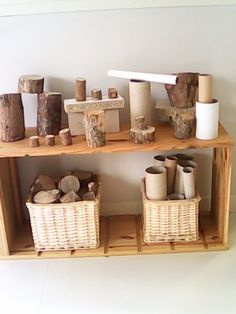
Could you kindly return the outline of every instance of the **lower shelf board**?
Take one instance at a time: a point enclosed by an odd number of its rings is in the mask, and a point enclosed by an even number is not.
[[[29,225],[25,226],[17,233],[9,256],[1,257],[7,259],[27,259],[79,257],[88,257],[130,255],[138,255],[166,253],[195,252],[202,252],[222,250],[228,249],[219,238],[217,229],[213,221],[209,215],[201,217],[200,224],[200,236],[199,240],[193,242],[163,243],[152,245],[145,244],[143,240],[142,227],[142,220],[140,215],[124,215],[118,216],[101,217],[101,245],[98,249],[84,250],[49,251],[35,252],[31,232]]]

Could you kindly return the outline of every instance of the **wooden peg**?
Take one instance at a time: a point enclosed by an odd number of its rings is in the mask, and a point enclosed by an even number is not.
[[[118,93],[116,89],[114,88],[108,88],[108,98],[109,98],[113,99],[118,97]]]
[[[40,145],[39,141],[39,137],[37,136],[32,136],[30,137],[29,138],[29,146],[32,147],[38,147]]]
[[[105,144],[105,120],[104,111],[102,110],[93,110],[89,111],[84,112],[84,121],[86,140],[89,147],[97,147],[104,146]]]
[[[92,101],[93,100],[101,100],[102,98],[102,96],[101,89],[93,89],[91,92]]]
[[[76,79],[75,94],[75,99],[78,101],[86,101],[86,79],[84,78],[78,78]]]
[[[37,75],[21,75],[18,82],[18,92],[21,93],[32,93],[39,94],[43,92],[44,81],[44,77]]]
[[[45,138],[45,144],[48,146],[54,146],[55,144],[55,136],[53,135],[46,135]]]
[[[72,145],[72,139],[70,131],[67,127],[66,129],[62,129],[59,133],[59,135],[61,140],[61,144],[65,146],[66,146]]]

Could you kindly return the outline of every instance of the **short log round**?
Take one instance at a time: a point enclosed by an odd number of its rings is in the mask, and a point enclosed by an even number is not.
[[[146,127],[148,128],[142,130],[137,128],[131,128],[130,131],[130,137],[133,143],[136,144],[143,144],[150,143],[155,141],[155,128],[151,126]]]
[[[18,92],[21,93],[31,93],[38,94],[43,92],[44,86],[44,77],[39,75],[21,75],[18,82]]]
[[[66,129],[61,130],[59,133],[60,138],[61,140],[61,144],[65,146],[73,145],[72,144],[72,139],[70,131],[67,127]]]
[[[92,101],[93,100],[102,100],[102,94],[101,89],[93,89],[91,92]]]
[[[40,145],[39,142],[39,137],[37,136],[32,136],[30,137],[29,138],[29,146],[32,147],[38,147]]]

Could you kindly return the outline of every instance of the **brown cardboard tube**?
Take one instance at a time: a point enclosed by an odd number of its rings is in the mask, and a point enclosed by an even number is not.
[[[195,197],[195,184],[194,173],[193,168],[189,167],[187,167],[183,169],[183,174],[184,188],[184,192],[186,199],[191,199]]]
[[[199,77],[198,95],[198,102],[203,103],[212,103],[213,96],[212,93],[212,75],[208,74],[200,74]]]
[[[165,159],[165,166],[167,170],[167,188],[168,194],[169,194],[173,193],[174,187],[175,174],[176,170],[177,162],[177,157],[173,156],[167,156]]]

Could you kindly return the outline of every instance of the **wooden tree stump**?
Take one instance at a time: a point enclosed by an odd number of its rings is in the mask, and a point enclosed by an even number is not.
[[[79,196],[73,191],[70,191],[60,198],[60,202],[63,203],[69,203],[79,201],[81,200]]]
[[[105,120],[104,111],[102,110],[91,110],[93,111],[88,111],[84,113],[84,120],[83,120],[85,128],[85,132],[87,144],[90,147],[97,147],[104,146],[105,144]]]
[[[37,119],[37,131],[38,135],[43,136],[51,134],[56,136],[59,132],[61,128],[61,102],[62,102],[60,93],[47,92],[38,95]]]
[[[75,94],[75,99],[80,102],[81,101],[86,101],[86,79],[84,78],[78,78],[76,79]]]
[[[55,144],[55,136],[53,135],[46,135],[45,138],[45,144],[48,146],[54,146]]]
[[[173,120],[174,126],[174,134],[176,138],[180,139],[184,139],[190,137],[193,127],[195,119],[195,107],[191,107],[193,108],[182,109],[172,108],[170,112]]]
[[[67,127],[66,129],[62,129],[59,133],[60,138],[61,140],[61,144],[65,146],[73,145],[72,144],[72,138],[70,132],[70,131]]]
[[[1,141],[8,142],[12,142],[24,139],[25,135],[24,112],[22,103],[21,94],[18,93],[14,94],[6,94],[0,95],[0,137]]]
[[[32,147],[38,147],[40,145],[39,141],[39,137],[37,136],[30,136],[29,139],[29,146]]]
[[[108,88],[108,98],[113,99],[117,98],[118,97],[118,93],[116,89],[114,88]]]
[[[52,190],[56,189],[56,185],[54,181],[50,176],[44,175],[39,175],[36,180],[33,186],[32,187],[32,191],[34,194],[40,191],[43,191]]]
[[[179,73],[177,77],[177,84],[175,85],[165,84],[165,86],[170,102],[171,106],[175,107],[176,108],[189,108],[195,106],[195,105],[197,98],[198,77],[199,73]]]
[[[56,189],[52,189],[54,190],[45,191],[41,191],[35,194],[33,198],[34,203],[41,204],[50,204],[56,202],[60,199],[60,191]]]
[[[80,187],[80,182],[76,176],[72,175],[65,175],[60,181],[58,185],[59,190],[60,190],[64,193],[69,193],[67,192],[74,191],[76,194],[79,191]]]
[[[39,94],[43,92],[44,84],[44,77],[37,75],[21,75],[18,82],[18,92],[21,93],[30,93]]]
[[[101,89],[93,89],[91,92],[92,101],[93,100],[101,100],[102,98],[102,96]]]
[[[155,128],[151,126],[146,126],[145,120],[144,116],[140,116],[135,118],[135,127],[130,129],[130,137],[133,142],[133,143],[138,144],[150,143],[154,141],[155,139]]]

